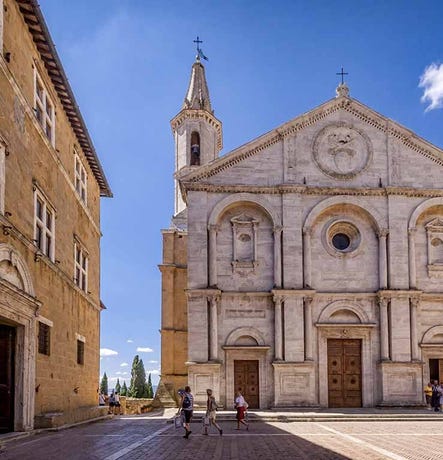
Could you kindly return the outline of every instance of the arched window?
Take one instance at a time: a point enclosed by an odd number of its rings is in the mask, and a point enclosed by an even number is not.
[[[191,137],[191,146],[190,165],[193,166],[199,166],[200,164],[200,137],[198,132],[192,132]]]

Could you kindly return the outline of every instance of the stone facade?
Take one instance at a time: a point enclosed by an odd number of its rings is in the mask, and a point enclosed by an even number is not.
[[[187,233],[187,282],[188,380],[199,404],[204,404],[206,388],[213,388],[219,401],[230,408],[237,384],[259,394],[257,407],[334,406],[423,405],[423,386],[431,377],[443,380],[443,152],[393,121],[382,116],[349,96],[346,84],[340,85],[334,99],[219,158],[196,166],[188,164],[177,171],[176,176],[186,209],[186,224],[182,211],[172,221]],[[248,376],[239,374],[241,362],[255,362],[258,370]]]
[[[111,193],[36,1],[2,0],[0,4],[0,142],[0,322],[2,359],[6,356],[10,359],[7,369],[8,381],[0,383],[8,386],[10,405],[0,416],[3,430],[27,431],[38,425],[45,426],[55,418],[58,425],[97,416],[97,392],[99,369],[100,283],[100,196],[111,196]]]

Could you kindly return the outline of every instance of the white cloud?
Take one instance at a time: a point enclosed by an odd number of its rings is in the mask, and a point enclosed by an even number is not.
[[[133,343],[133,340],[131,339],[127,339],[127,343]]]
[[[158,375],[160,374],[160,370],[156,369],[152,370],[150,370],[146,371],[146,374]]]
[[[104,356],[106,357],[111,356],[118,355],[118,352],[114,350],[106,348],[100,348],[100,356]]]
[[[125,367],[129,365],[128,363],[124,362],[120,364],[121,367]]]
[[[148,363],[150,363],[155,364],[159,362],[156,360],[149,360]]]
[[[122,375],[122,372],[118,371],[117,373],[116,371],[116,375]]]
[[[123,372],[120,374],[124,375],[128,375],[128,372]]]
[[[420,78],[419,87],[424,88],[424,92],[420,102],[429,103],[425,111],[429,111],[443,107],[443,63],[440,64],[433,63],[426,67]]]
[[[144,352],[148,353],[153,352],[153,349],[152,349],[148,347],[137,347],[136,351],[139,352]]]

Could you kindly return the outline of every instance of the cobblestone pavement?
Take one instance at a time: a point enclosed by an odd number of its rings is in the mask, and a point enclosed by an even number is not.
[[[109,421],[86,425],[58,432],[40,434],[8,443],[0,453],[0,460],[79,460],[119,460],[151,459],[156,460],[220,459],[243,460],[291,459],[330,460],[361,459],[365,460],[386,459],[402,460],[406,459],[429,460],[443,460],[443,421],[364,422],[255,422],[250,424],[250,430],[236,431],[234,422],[221,422],[224,434],[221,438],[215,429],[209,436],[202,436],[200,423],[193,423],[190,440],[183,439],[183,429],[176,430],[172,424],[165,424],[165,418],[139,417],[120,417]]]

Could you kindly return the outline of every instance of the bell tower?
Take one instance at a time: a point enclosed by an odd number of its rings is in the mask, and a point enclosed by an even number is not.
[[[190,81],[181,110],[171,121],[175,144],[175,172],[176,176],[193,168],[198,168],[207,164],[217,158],[222,147],[222,124],[214,115],[211,105],[205,70],[200,58],[207,59],[199,47],[200,41],[197,36],[197,55],[192,66]],[[186,208],[182,197],[177,178],[175,178],[175,206],[174,215],[178,214]]]

